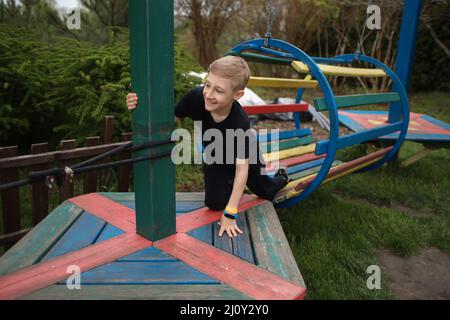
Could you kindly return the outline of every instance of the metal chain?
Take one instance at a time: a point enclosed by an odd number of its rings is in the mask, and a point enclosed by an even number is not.
[[[358,44],[356,52],[357,55],[361,54],[361,50],[363,46],[364,42],[364,38],[366,29],[367,19],[367,9],[373,2],[373,0],[368,0],[367,6],[366,9],[366,13],[365,18],[363,22],[363,26],[362,30]]]
[[[268,41],[272,36],[272,31],[273,23],[275,22],[278,12],[278,6],[275,6],[272,2],[272,0],[267,0],[266,3],[266,11],[268,15],[267,24],[267,30],[264,36],[266,39],[266,46],[268,46]]]

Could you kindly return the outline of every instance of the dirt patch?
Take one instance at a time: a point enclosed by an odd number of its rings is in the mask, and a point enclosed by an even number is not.
[[[405,258],[397,256],[389,251],[384,249],[379,255],[378,260],[382,270],[382,274],[386,274],[390,280],[390,289],[398,299],[404,300],[408,299],[421,300],[437,300],[450,299],[450,256],[436,248],[424,248],[415,256]]]
[[[436,216],[436,213],[435,213],[430,210],[423,210],[425,209],[418,210],[407,207],[399,203],[392,202],[394,203],[391,204],[391,208],[401,212],[409,216],[417,218],[432,218]]]

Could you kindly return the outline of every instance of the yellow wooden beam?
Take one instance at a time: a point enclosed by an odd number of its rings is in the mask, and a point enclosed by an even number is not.
[[[319,64],[318,65],[324,74],[328,76],[358,77],[386,77],[387,75],[384,70],[380,69],[356,68],[336,66]],[[298,72],[304,74],[310,72],[308,67],[305,63],[298,61],[293,61],[291,65]]]
[[[312,153],[315,151],[316,144],[312,144],[305,146],[301,146],[284,150],[264,154],[263,156],[266,163],[272,162],[278,160],[284,159],[305,154]]]
[[[257,77],[250,77],[248,84],[249,87],[261,87],[284,88],[295,88],[293,89],[302,88],[315,88],[318,86],[318,82],[314,80],[289,79],[285,78],[279,78]]]

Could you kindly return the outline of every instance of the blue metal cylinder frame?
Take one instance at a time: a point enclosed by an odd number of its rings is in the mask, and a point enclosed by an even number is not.
[[[313,193],[326,178],[335,159],[339,137],[339,122],[338,109],[334,93],[328,80],[316,62],[317,58],[311,57],[300,49],[293,45],[282,40],[272,38],[268,39],[258,38],[241,43],[231,49],[230,52],[235,53],[241,53],[248,50],[251,50],[285,58],[290,58],[305,63],[308,67],[311,75],[318,83],[323,92],[324,98],[328,106],[330,124],[329,141],[325,159],[318,173],[313,181],[297,196],[276,205],[279,207],[290,207],[303,200]],[[351,54],[337,56],[331,59],[321,59],[317,61],[336,61],[350,63],[356,61],[366,62],[384,70],[388,76],[392,78],[394,84],[399,90],[401,100],[403,120],[400,134],[391,151],[382,159],[364,169],[357,171],[362,172],[378,168],[388,161],[397,153],[403,142],[407,132],[409,121],[409,104],[406,90],[397,75],[391,69],[381,62],[368,56]],[[283,50],[284,52],[278,51],[273,49]]]

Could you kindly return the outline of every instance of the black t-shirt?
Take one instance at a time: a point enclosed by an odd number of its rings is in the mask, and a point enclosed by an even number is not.
[[[252,162],[260,162],[255,153],[250,153],[251,146],[256,148],[256,136],[248,130],[250,129],[250,122],[247,115],[237,101],[233,102],[231,110],[228,116],[222,121],[218,123],[214,121],[210,112],[205,109],[205,103],[203,95],[203,87],[197,87],[186,94],[175,107],[175,115],[180,118],[189,117],[193,120],[202,122],[202,143],[205,150],[205,154],[211,153],[214,157],[216,152],[208,152],[208,145],[215,142],[216,134],[221,134],[223,143],[223,157],[217,157],[222,159],[221,163],[211,164],[216,168],[222,168],[228,171],[230,174],[234,174],[235,168],[235,158],[242,159],[248,159]],[[205,132],[210,129],[215,129],[219,131],[209,131],[209,142],[205,137]],[[248,133],[245,135],[237,135],[240,128],[242,133]],[[234,151],[230,138],[234,140]],[[235,136],[229,135],[233,132],[237,132]],[[220,145],[216,142],[216,146]]]

